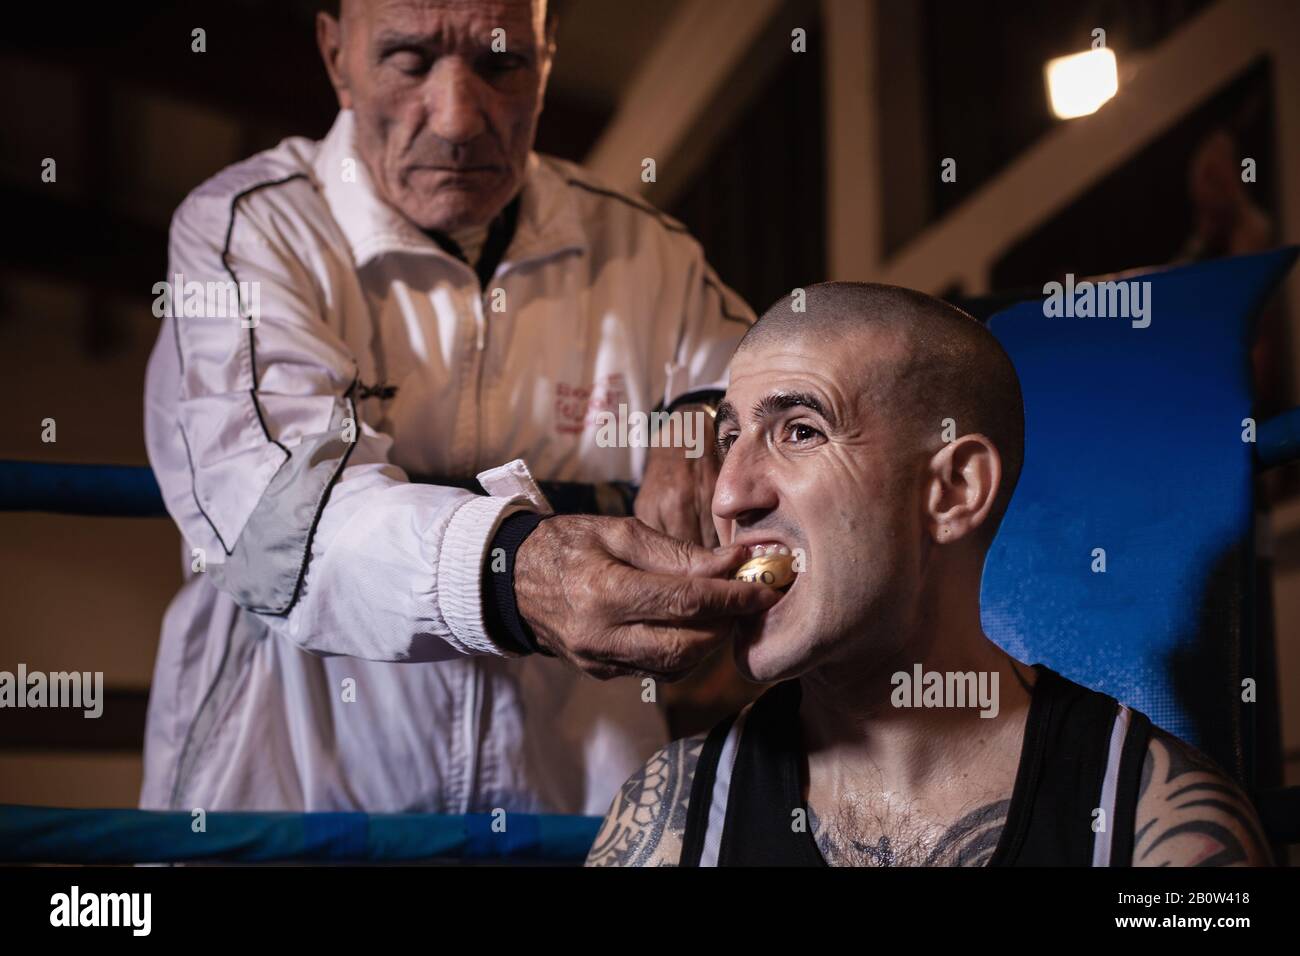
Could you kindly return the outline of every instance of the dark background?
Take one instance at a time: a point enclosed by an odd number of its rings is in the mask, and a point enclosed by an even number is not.
[[[314,44],[315,0],[212,0],[6,9],[0,36],[0,200],[8,228],[0,230],[0,333],[9,367],[9,412],[0,431],[0,458],[145,464],[140,402],[144,365],[156,331],[150,286],[165,275],[168,217],[185,194],[219,169],[291,135],[323,136],[337,106]],[[877,229],[886,255],[896,253],[951,214],[1061,124],[1049,113],[1041,73],[1048,58],[1088,48],[1092,25],[1105,25],[1109,44],[1127,58],[1147,55],[1214,4],[1209,0],[879,0],[875,50],[880,156],[882,207]],[[180,541],[169,522],[0,514],[0,668],[104,670],[112,695],[101,721],[68,720],[56,713],[0,714],[0,801],[130,806],[138,786],[142,721],[161,615],[179,582]],[[828,211],[837,208],[827,172],[828,72],[821,3],[789,0],[758,43],[787,44],[791,22],[808,28],[808,53],[777,58],[739,107],[706,111],[713,145],[686,182],[647,197],[684,222],[701,241],[718,273],[759,311],[794,287],[829,278]],[[1197,211],[1188,190],[1189,167],[1210,136],[1222,132],[1258,163],[1259,179],[1249,193],[1274,242],[1281,240],[1274,66],[1263,57],[1074,202],[1010,246],[993,266],[989,290],[934,289],[966,303],[973,292],[1018,296],[1068,272],[1092,276],[1196,255]],[[710,0],[557,0],[559,52],[537,148],[581,163],[610,121],[647,55],[686,7]],[[1276,305],[1263,318],[1254,368],[1262,411],[1282,409],[1294,393],[1288,316]],[[1278,542],[1280,635],[1300,632],[1299,532]],[[1262,499],[1284,505],[1295,498],[1295,482],[1283,477],[1260,489]],[[60,423],[58,446],[42,445],[35,423],[50,415]],[[943,184],[933,172],[948,155],[961,161],[959,182]],[[39,180],[44,157],[58,158],[58,184]],[[207,31],[207,53],[190,52],[190,30]],[[706,720],[686,702],[686,722]],[[1289,766],[1300,768],[1294,742]]]

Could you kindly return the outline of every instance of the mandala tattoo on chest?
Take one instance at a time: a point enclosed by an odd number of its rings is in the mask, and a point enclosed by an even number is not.
[[[815,842],[827,863],[833,866],[925,866],[981,867],[989,864],[1001,839],[1010,805],[1010,799],[1000,799],[985,804],[963,815],[955,822],[940,830],[936,836],[933,828],[922,826],[907,818],[886,820],[876,815],[873,826],[865,826],[867,815],[859,808],[849,807],[841,809],[834,824],[828,824],[809,806],[809,817]],[[874,841],[860,835],[865,831],[881,833]]]

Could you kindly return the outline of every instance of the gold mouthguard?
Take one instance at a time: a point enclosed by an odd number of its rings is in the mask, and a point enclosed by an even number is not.
[[[760,583],[772,588],[780,590],[792,584],[797,574],[793,570],[793,556],[784,554],[768,554],[752,558],[739,567],[733,575],[734,579],[754,583]]]

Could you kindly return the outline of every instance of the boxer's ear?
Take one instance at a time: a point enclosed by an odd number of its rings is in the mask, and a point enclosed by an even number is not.
[[[336,93],[340,109],[352,109],[352,100],[350,90],[341,63],[343,55],[343,31],[339,20],[322,10],[316,17],[316,36],[317,44],[329,77],[330,82]]]
[[[985,525],[994,506],[1002,478],[1002,463],[996,447],[985,435],[965,434],[946,444],[931,457],[929,464],[925,504],[925,529],[936,543],[945,544],[969,537]]]

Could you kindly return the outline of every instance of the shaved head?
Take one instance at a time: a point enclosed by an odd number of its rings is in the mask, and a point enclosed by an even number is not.
[[[797,291],[773,304],[743,338],[737,354],[798,337],[830,352],[862,348],[862,382],[873,405],[926,446],[939,447],[944,418],[955,421],[955,437],[976,433],[985,435],[999,451],[1003,469],[1002,484],[982,536],[990,543],[1009,504],[1022,467],[1024,448],[1024,410],[1018,376],[1007,354],[992,333],[976,319],[945,302],[915,290],[875,283],[831,282],[806,287],[801,304]],[[891,344],[888,356],[867,353],[865,332],[882,333]]]

